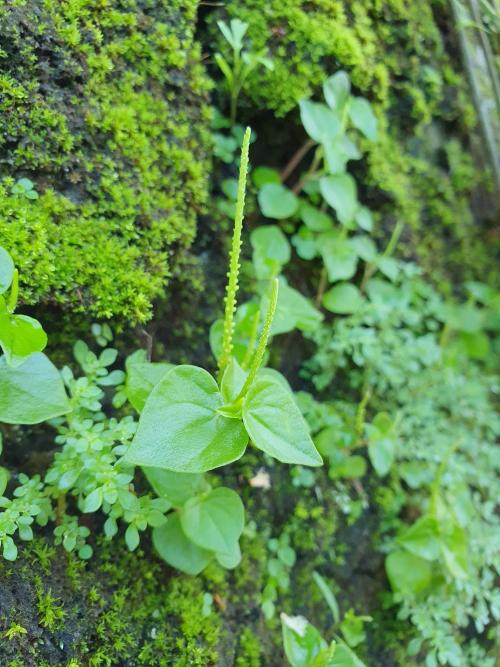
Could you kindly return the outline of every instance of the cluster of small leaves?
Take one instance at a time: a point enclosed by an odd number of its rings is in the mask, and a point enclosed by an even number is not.
[[[256,52],[244,48],[244,38],[248,28],[248,24],[238,19],[232,19],[228,25],[223,21],[217,21],[218,27],[231,49],[227,57],[217,51],[214,56],[215,61],[224,76],[230,99],[230,114],[231,124],[234,125],[236,118],[238,98],[249,76],[258,66],[262,66],[269,70],[273,70],[273,64],[271,59],[267,57],[265,51]]]
[[[499,470],[496,443],[500,429],[500,421],[489,401],[489,393],[497,390],[496,384],[478,368],[462,362],[434,368],[410,379],[407,387],[398,395],[401,406],[400,432],[405,445],[396,450],[398,464],[396,471],[410,490],[408,502],[419,507],[421,515],[412,525],[399,523],[395,540],[387,544],[390,550],[385,566],[395,597],[401,604],[400,617],[410,619],[419,633],[407,648],[411,655],[426,654],[426,665],[464,665],[466,646],[462,635],[472,620],[479,635],[500,618],[500,598],[493,582],[498,575],[497,551],[500,540],[500,524],[494,508],[499,491],[498,476]],[[483,664],[493,664],[485,653]]]
[[[400,263],[398,277],[393,281],[374,277],[367,282],[365,288],[366,294],[356,311],[347,317],[339,318],[317,329],[311,337],[318,346],[313,358],[306,364],[306,374],[311,377],[318,390],[328,386],[343,369],[349,369],[349,382],[354,387],[359,387],[364,383],[380,392],[404,385],[408,376],[417,373],[439,361],[442,356],[438,334],[445,311],[444,301],[432,287],[423,281],[415,265]]]
[[[275,604],[279,593],[284,593],[289,590],[290,582],[290,578],[289,574],[295,563],[296,559],[296,554],[290,543],[290,537],[288,533],[284,532],[277,538],[272,538],[268,540],[267,547],[271,555],[267,562],[267,579],[262,593],[261,604],[264,615],[268,620],[275,616],[276,609]]]

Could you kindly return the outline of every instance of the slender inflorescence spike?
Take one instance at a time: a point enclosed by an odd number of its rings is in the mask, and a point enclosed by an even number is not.
[[[276,278],[272,281],[270,299],[263,328],[256,351],[252,360],[248,376],[242,389],[237,399],[242,398],[247,392],[253,382],[260,367],[265,353],[276,308],[278,299],[279,285],[279,280]]]
[[[247,369],[249,366],[252,359],[257,339],[258,332],[260,320],[260,309],[255,315],[252,322],[252,326],[249,339],[246,353],[241,365],[243,369]]]
[[[246,185],[248,166],[248,158],[251,129],[247,128],[244,135],[241,154],[235,217],[232,243],[229,260],[228,282],[226,287],[225,308],[222,353],[219,360],[219,375],[221,375],[229,362],[233,348],[234,316],[236,305],[236,298],[238,287],[238,279],[240,266],[239,261],[241,246],[241,236],[243,220]]]

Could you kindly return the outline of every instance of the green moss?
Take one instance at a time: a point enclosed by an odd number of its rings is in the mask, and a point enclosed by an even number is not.
[[[259,639],[249,628],[244,628],[239,639],[239,649],[235,664],[235,667],[260,667],[261,663],[261,647]]]
[[[360,182],[360,199],[378,213],[380,235],[389,235],[397,219],[409,224],[403,249],[409,257],[417,255],[422,264],[439,277],[457,270],[483,279],[488,262],[488,252],[484,245],[484,230],[473,219],[469,202],[471,193],[480,183],[487,189],[487,180],[470,159],[470,135],[476,121],[464,73],[456,69],[458,44],[454,44],[448,6],[440,0],[405,4],[397,0],[311,0],[231,0],[217,16],[237,17],[249,24],[248,35],[255,49],[266,49],[274,60],[274,71],[256,68],[246,88],[248,107],[241,110],[242,115],[252,113],[252,108],[271,108],[278,117],[294,112],[282,125],[298,119],[296,108],[299,98],[319,93],[323,81],[338,69],[346,69],[350,74],[356,93],[360,92],[373,102],[379,121],[379,140],[374,144],[363,142],[367,160],[356,166],[356,176]],[[224,41],[218,36],[217,48],[225,50]]]
[[[0,228],[0,243],[10,250],[25,281],[22,293],[28,304],[41,300],[62,305],[65,309],[103,318],[116,317],[133,323],[149,318],[152,299],[163,293],[168,278],[180,268],[195,232],[196,216],[206,200],[207,94],[208,82],[201,66],[199,47],[192,41],[197,3],[193,0],[131,0],[125,3],[118,0],[36,0],[0,0],[0,28],[3,38],[0,59],[1,120],[0,161],[5,176],[0,185],[0,204],[3,213]],[[35,201],[10,193],[14,179],[28,175],[41,197]]]
[[[217,648],[220,638],[220,618],[214,612],[205,617],[202,612],[205,581],[201,578],[174,576],[154,558],[148,558],[141,552],[130,554],[119,546],[101,541],[92,560],[81,567],[77,591],[74,586],[73,574],[67,575],[73,559],[60,550],[47,575],[37,556],[45,540],[37,539],[35,547],[24,548],[21,559],[12,564],[0,563],[0,583],[3,589],[0,604],[0,637],[9,631],[9,641],[0,642],[0,664],[49,665],[61,667],[83,665],[94,667],[122,664],[132,664],[138,667],[204,667],[217,663]]]

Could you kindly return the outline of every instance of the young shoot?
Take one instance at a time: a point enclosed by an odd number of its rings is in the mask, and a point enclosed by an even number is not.
[[[231,124],[234,125],[236,118],[238,97],[247,79],[254,69],[260,65],[271,71],[274,67],[272,60],[266,56],[264,51],[258,52],[244,50],[243,40],[248,28],[248,24],[238,19],[232,19],[229,25],[222,21],[218,21],[217,24],[222,34],[232,49],[231,56],[228,61],[221,53],[215,53],[214,59],[224,76],[230,97],[230,116]]]

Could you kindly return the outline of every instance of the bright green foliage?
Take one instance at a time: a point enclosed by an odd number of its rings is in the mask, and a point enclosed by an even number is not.
[[[173,368],[172,364],[161,362],[152,363],[147,361],[144,351],[140,350],[126,358],[126,383],[124,389],[124,398],[129,401],[138,412],[141,412],[144,407],[146,400],[155,386],[165,376],[167,372]]]
[[[47,337],[40,323],[31,317],[15,314],[18,296],[18,272],[9,254],[4,248],[0,247],[0,346],[5,354],[0,359],[0,421],[15,424],[34,424],[67,413],[70,407],[59,373],[46,356],[41,353],[47,342]],[[8,299],[2,295],[10,288]]]
[[[359,290],[356,286],[350,283],[339,283],[324,294],[323,303],[324,307],[331,312],[339,314],[351,314],[359,310],[363,304],[363,299]]]
[[[247,362],[248,372],[231,356],[233,351],[235,310],[239,276],[241,239],[250,134],[248,127],[243,142],[233,236],[229,260],[229,267],[222,335],[218,382],[205,370],[196,366],[180,365],[167,372],[151,393],[144,406],[136,436],[125,456],[125,460],[136,465],[162,468],[183,473],[202,473],[238,460],[245,451],[249,438],[254,446],[282,462],[316,466],[323,462],[310,437],[308,428],[288,386],[279,379],[279,373],[263,376],[260,370],[263,363],[278,302],[279,283],[277,277],[273,280],[259,341],[254,351],[258,323],[252,325],[253,339]],[[286,239],[280,238],[280,250],[286,243]]]
[[[151,299],[163,293],[167,279],[178,269],[194,235],[196,215],[205,201],[207,132],[203,126],[207,121],[206,92],[209,86],[200,64],[199,47],[192,42],[197,3],[190,0],[139,2],[107,1],[105,9],[98,3],[18,0],[0,2],[0,29],[4,38],[0,77],[2,108],[0,154],[5,173],[13,175],[0,183],[1,216],[0,243],[9,249],[23,276],[23,299],[31,304],[42,300],[59,303],[67,310],[137,322],[150,318]],[[28,172],[30,179],[14,179]]]
[[[355,101],[350,110],[350,120],[371,140],[374,136],[374,118],[358,95],[369,95],[378,123],[378,142],[360,142],[368,152],[368,162],[361,174],[364,190],[369,189],[385,222],[392,225],[395,217],[409,224],[411,239],[404,242],[430,271],[466,268],[469,273],[480,277],[488,251],[482,243],[484,232],[471,215],[469,195],[480,178],[469,149],[469,135],[475,121],[465,74],[457,70],[456,43],[447,37],[454,32],[450,8],[444,3],[361,0],[316,0],[309,2],[297,0],[231,0],[216,14],[217,18],[237,17],[249,24],[247,34],[256,50],[268,48],[275,69],[254,71],[245,90],[256,108],[271,108],[279,118],[293,110],[301,99],[317,94],[329,75],[339,76],[338,70],[346,70],[352,81]],[[349,91],[349,84],[340,77],[324,87],[328,103],[343,100]]]
[[[285,653],[289,662],[292,667],[309,667],[316,664],[321,665],[322,663],[326,665],[330,664],[330,660],[323,659],[326,655],[331,656],[334,650],[334,645],[330,650],[317,629],[313,626],[303,617],[290,617],[283,613],[281,616],[283,632],[283,640]]]
[[[136,439],[127,454],[127,460],[135,464],[193,473],[203,472],[234,461],[243,455],[248,441],[248,437],[240,421],[225,416],[219,411],[224,405],[224,400],[215,380],[208,372],[198,367],[186,365],[175,367],[157,385],[147,400],[142,414]]]
[[[61,415],[70,411],[70,406],[59,372],[46,356],[41,353],[33,353],[19,366],[12,368],[7,364],[5,356],[0,358],[0,421],[15,424],[29,424],[38,423]]]

